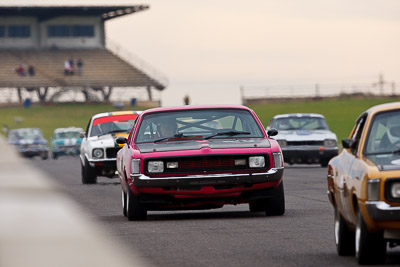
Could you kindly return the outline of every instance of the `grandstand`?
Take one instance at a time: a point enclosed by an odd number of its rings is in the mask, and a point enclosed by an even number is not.
[[[141,62],[135,63],[129,55],[123,54],[119,55],[117,49],[110,50],[106,44],[104,25],[106,21],[118,17],[150,9],[147,5],[83,5],[50,5],[48,1],[46,5],[8,5],[0,2],[0,56],[1,60],[0,69],[0,90],[14,88],[18,93],[20,103],[24,101],[22,92],[37,92],[38,99],[43,102],[56,102],[62,94],[71,90],[77,90],[83,94],[85,101],[108,101],[114,87],[124,87],[133,90],[140,88],[147,90],[149,100],[152,101],[152,90],[163,91],[168,83],[167,79],[156,71],[147,67]],[[83,62],[82,74],[78,75],[77,71],[72,75],[64,75],[64,62],[72,58],[76,62],[80,58]],[[22,63],[26,69],[29,66],[34,66],[35,75],[20,75],[16,70]],[[102,100],[98,96],[98,91],[102,92]]]

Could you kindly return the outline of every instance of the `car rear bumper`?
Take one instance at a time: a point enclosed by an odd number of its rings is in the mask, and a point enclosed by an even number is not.
[[[385,202],[381,201],[367,201],[365,204],[370,217],[374,220],[377,221],[385,221],[389,220],[394,221],[400,220],[400,207],[398,206],[391,206]]]
[[[338,148],[336,147],[329,148],[316,146],[297,146],[293,147],[282,147],[282,151],[284,158],[285,162],[292,163],[308,163],[321,162],[322,160],[326,161],[330,159],[338,154]]]
[[[276,169],[272,167],[268,172],[262,173],[248,173],[234,174],[230,173],[216,174],[192,175],[175,177],[156,177],[158,178],[151,177],[141,174],[132,174],[130,175],[132,179],[134,186],[139,187],[158,187],[181,186],[208,186],[230,184],[253,184],[269,182],[273,182],[277,181],[281,179],[283,175],[283,168]]]

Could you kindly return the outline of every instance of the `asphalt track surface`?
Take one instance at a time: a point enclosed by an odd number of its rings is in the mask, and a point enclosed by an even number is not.
[[[72,198],[96,221],[128,248],[138,253],[153,266],[318,266],[358,266],[353,256],[341,257],[336,254],[333,229],[333,209],[327,198],[326,169],[315,165],[302,165],[286,166],[284,173],[284,180],[286,203],[286,215],[275,217],[267,217],[262,213],[250,213],[247,205],[228,205],[220,209],[200,211],[173,211],[165,212],[149,211],[147,221],[131,222],[122,215],[121,200],[121,188],[117,178],[111,179],[100,176],[96,185],[85,185],[81,183],[79,158],[75,157],[63,157],[56,160],[31,159],[32,164],[48,174],[60,184],[60,190]],[[389,249],[385,266],[400,266],[400,248]]]

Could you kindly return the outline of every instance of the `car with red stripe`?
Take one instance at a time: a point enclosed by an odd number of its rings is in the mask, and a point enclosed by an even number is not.
[[[120,111],[118,112],[106,112],[97,114],[91,117],[87,126],[86,131],[82,139],[80,150],[81,171],[82,183],[87,184],[92,184],[97,182],[97,176],[105,176],[111,178],[115,177],[116,169],[116,155],[121,146],[116,143],[115,139],[122,136],[127,137],[129,132],[134,124],[136,119],[141,112],[142,111]]]
[[[148,211],[161,210],[191,210],[220,208],[227,204],[248,204],[251,212],[263,212],[267,215],[284,215],[285,205],[283,179],[283,158],[279,143],[271,137],[277,134],[277,129],[270,129],[266,132],[261,122],[253,110],[243,106],[229,105],[219,105],[217,106],[187,106],[149,109],[140,114],[128,137],[118,137],[116,143],[123,144],[123,148],[117,152],[117,170],[122,189],[122,212],[130,220],[146,220]]]

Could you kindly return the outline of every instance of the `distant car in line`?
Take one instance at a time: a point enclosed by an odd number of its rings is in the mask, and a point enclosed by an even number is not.
[[[324,116],[320,114],[310,113],[294,113],[292,114],[282,114],[274,116],[271,120],[268,127],[277,129],[279,133],[275,138],[281,146],[285,162],[292,164],[319,164],[323,167],[326,167],[330,159],[338,154],[337,136],[329,128]]]
[[[13,129],[8,132],[8,143],[15,147],[18,152],[23,156],[28,158],[32,158],[36,156],[40,157],[44,160],[48,158],[49,149],[48,145],[48,141],[45,139],[41,130],[37,128],[20,128],[18,129]]]
[[[339,155],[330,160],[327,178],[329,199],[334,209],[334,231],[337,251],[339,255],[356,255],[359,264],[380,264],[385,262],[387,243],[392,247],[400,245],[400,102],[376,105],[368,109],[359,116],[348,138],[342,140],[343,149]]]
[[[61,156],[70,155],[74,156],[79,155],[80,151],[80,147],[82,139],[81,134],[85,131],[81,128],[73,127],[68,127],[66,128],[58,128],[54,130],[53,136],[51,140],[51,154],[53,159],[56,159]]]
[[[266,132],[254,111],[246,107],[238,106],[218,105],[220,106],[187,106],[168,108],[157,108],[144,111],[139,117],[128,138],[122,137],[117,138],[117,143],[124,144],[123,148],[117,152],[117,166],[122,188],[122,212],[130,220],[146,220],[148,210],[190,210],[219,208],[228,204],[248,204],[250,212],[263,212],[269,216],[283,215],[285,211],[285,204],[283,178],[283,159],[279,145],[271,136],[278,134],[274,128]]]
[[[105,176],[111,178],[115,177],[116,171],[116,155],[121,146],[115,142],[116,138],[121,136],[126,137],[133,126],[138,115],[142,111],[121,111],[117,112],[108,112],[96,114],[90,119],[85,133],[81,143],[80,153],[82,184],[92,184],[97,182],[97,176]]]

